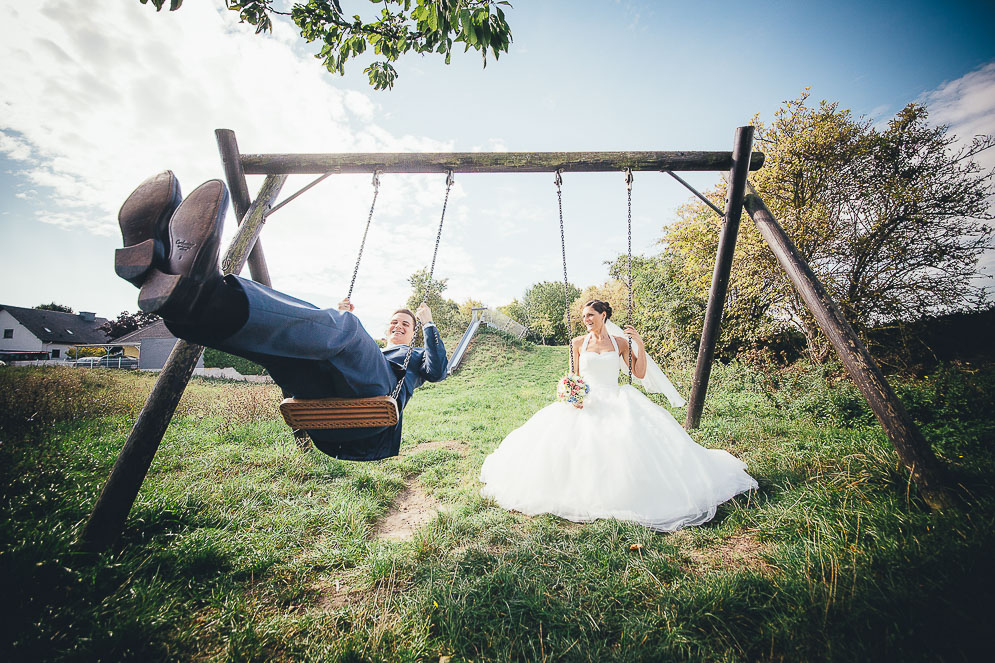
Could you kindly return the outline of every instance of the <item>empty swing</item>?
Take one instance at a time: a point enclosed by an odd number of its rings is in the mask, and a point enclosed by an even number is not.
[[[293,429],[314,430],[348,428],[370,428],[397,425],[399,418],[397,401],[413,351],[414,345],[421,324],[416,317],[414,333],[405,356],[400,377],[391,394],[381,396],[350,398],[333,397],[318,399],[285,398],[280,405],[280,411],[286,423]],[[451,188],[454,182],[453,170],[447,172],[445,196],[426,285],[424,299],[428,298]],[[351,297],[373,215],[379,190],[379,171],[375,171],[373,179],[374,194],[346,299]]]

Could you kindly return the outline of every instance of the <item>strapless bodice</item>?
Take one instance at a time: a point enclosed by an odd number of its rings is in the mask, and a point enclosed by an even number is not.
[[[609,351],[601,354],[585,351],[580,353],[579,367],[582,378],[590,385],[592,392],[599,391],[613,392],[618,389],[619,358],[616,352]]]

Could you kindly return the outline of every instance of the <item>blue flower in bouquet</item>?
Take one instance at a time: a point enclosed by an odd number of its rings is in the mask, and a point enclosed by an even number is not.
[[[580,376],[573,374],[568,374],[557,383],[557,400],[576,406],[580,406],[588,393],[590,388]]]

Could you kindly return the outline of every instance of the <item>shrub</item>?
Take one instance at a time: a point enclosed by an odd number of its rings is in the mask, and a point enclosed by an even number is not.
[[[228,384],[223,387],[220,398],[217,399],[213,412],[219,419],[217,430],[219,436],[226,437],[242,424],[271,420],[278,416],[278,408],[281,397],[279,389],[271,385],[239,384]]]
[[[243,375],[264,375],[268,372],[258,364],[247,359],[212,348],[206,348],[203,355],[204,365],[207,368],[226,368],[230,367],[234,368]]]

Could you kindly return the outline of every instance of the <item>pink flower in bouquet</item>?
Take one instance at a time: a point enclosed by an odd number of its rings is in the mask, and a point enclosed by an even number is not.
[[[584,399],[588,393],[590,388],[579,375],[569,374],[560,381],[557,386],[557,399],[572,405],[576,407],[581,408]]]

